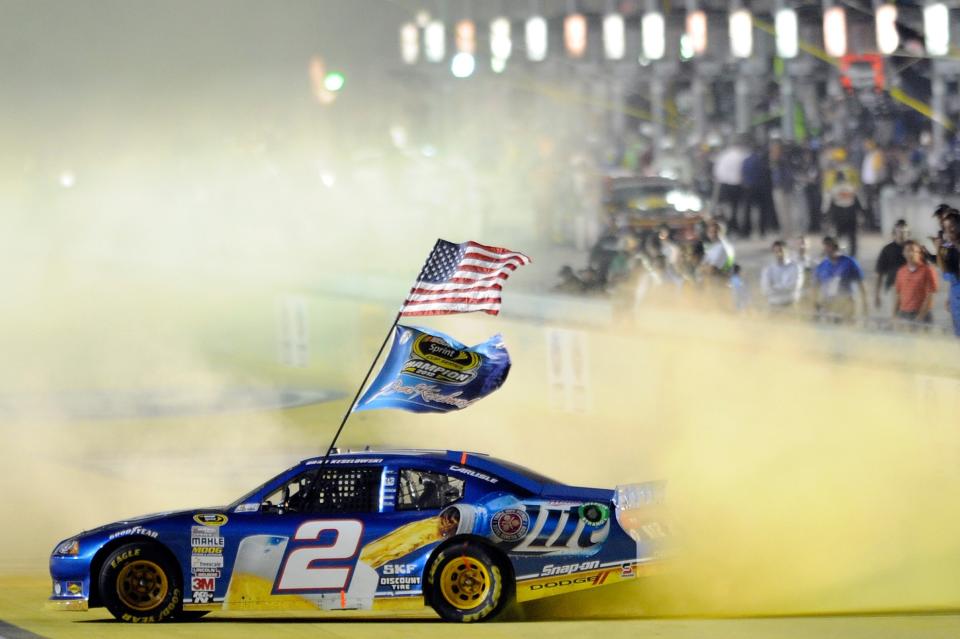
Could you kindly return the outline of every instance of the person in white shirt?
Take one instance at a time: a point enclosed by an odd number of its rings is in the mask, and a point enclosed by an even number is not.
[[[713,170],[714,185],[718,207],[726,210],[727,219],[731,224],[733,230],[739,230],[734,227],[738,223],[739,213],[743,204],[743,162],[750,153],[748,147],[737,140],[718,154],[714,161]]]
[[[705,275],[726,277],[730,275],[734,264],[735,256],[734,248],[727,240],[725,236],[725,227],[720,221],[714,220],[707,225],[707,242],[704,247],[704,255],[700,266],[701,272]]]
[[[761,276],[761,290],[766,297],[770,308],[778,311],[790,309],[799,302],[804,280],[804,271],[800,264],[790,259],[787,254],[784,241],[777,240],[772,245],[772,252],[774,256],[774,261],[763,269]]]
[[[861,170],[861,182],[865,200],[864,205],[867,229],[873,231],[879,230],[879,221],[881,217],[879,208],[880,204],[879,192],[881,186],[886,178],[886,162],[883,152],[873,140],[868,139],[864,144],[864,155]]]

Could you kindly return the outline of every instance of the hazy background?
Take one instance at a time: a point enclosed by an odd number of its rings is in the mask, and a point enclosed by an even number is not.
[[[0,449],[0,484],[9,517],[19,523],[0,532],[0,570],[43,578],[52,545],[82,528],[147,511],[225,503],[299,458],[322,452],[406,289],[436,238],[475,239],[531,253],[535,262],[517,273],[506,288],[504,318],[451,317],[429,323],[473,344],[502,331],[515,362],[502,391],[460,415],[418,417],[384,412],[357,415],[341,442],[346,445],[382,444],[480,450],[518,461],[572,483],[603,486],[666,477],[679,547],[671,576],[529,607],[531,615],[764,614],[957,607],[958,465],[956,346],[901,337],[866,338],[827,328],[772,328],[695,309],[646,314],[612,328],[587,328],[604,310],[590,303],[551,307],[550,232],[535,217],[529,178],[541,170],[567,174],[569,131],[583,132],[591,116],[553,84],[557,98],[543,97],[553,75],[492,95],[479,86],[432,96],[406,90],[422,80],[398,75],[396,27],[411,11],[389,2],[0,2],[0,262],[4,276],[0,307],[0,413],[5,443]],[[348,83],[337,103],[323,108],[313,99],[307,68],[313,54],[344,70]],[[521,303],[554,309],[551,320],[532,322],[510,312]],[[559,207],[568,201],[568,183],[559,178],[553,194]],[[309,405],[278,409],[291,392]],[[470,121],[458,120],[465,102],[476,110]]]

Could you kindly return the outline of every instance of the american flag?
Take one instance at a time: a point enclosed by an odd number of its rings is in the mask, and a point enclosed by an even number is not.
[[[477,311],[497,315],[500,309],[502,284],[517,267],[530,263],[531,259],[521,253],[498,247],[488,246],[471,241],[458,244],[438,239],[401,310],[401,316],[443,315]]]

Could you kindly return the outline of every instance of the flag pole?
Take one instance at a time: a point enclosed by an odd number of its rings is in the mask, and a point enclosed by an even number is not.
[[[334,450],[338,439],[355,407],[356,404],[374,369],[393,333],[401,317],[404,307],[401,307],[387,332],[385,337],[371,364],[346,411],[321,463],[321,467],[325,463],[326,459]]]
[[[335,449],[337,441],[354,409],[359,398],[394,331],[406,307],[409,297],[418,287],[422,281],[424,273],[422,268],[421,271],[396,315],[370,366],[343,416],[339,426],[320,464],[321,469],[326,463],[328,458]],[[427,259],[427,263],[436,248],[436,243]]]

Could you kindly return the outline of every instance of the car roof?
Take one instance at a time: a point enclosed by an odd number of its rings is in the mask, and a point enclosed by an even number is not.
[[[563,484],[517,464],[492,457],[484,453],[464,451],[416,449],[390,449],[388,450],[340,451],[331,454],[325,463],[334,465],[349,464],[378,464],[382,463],[401,464],[407,463],[414,464],[425,461],[441,464],[462,466],[483,472],[491,473],[524,489],[536,494],[543,493],[546,487],[559,487]],[[315,466],[323,463],[324,455],[303,460],[300,466]]]

